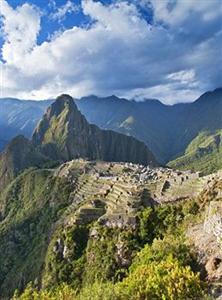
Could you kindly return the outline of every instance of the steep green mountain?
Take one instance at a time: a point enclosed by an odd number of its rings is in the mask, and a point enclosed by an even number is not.
[[[194,171],[200,171],[204,174],[209,174],[217,170],[222,169],[222,130],[218,130],[212,133],[213,132],[205,131],[200,133],[188,146],[186,150],[184,155],[172,161],[168,165],[173,168],[184,170],[188,169]]]
[[[213,299],[222,294],[221,280],[222,276],[222,267],[221,244],[215,232],[206,228],[206,214],[214,201],[214,208],[221,207],[221,172],[204,177],[192,172],[175,171],[170,169],[146,167],[139,164],[155,164],[155,160],[152,154],[144,144],[133,138],[108,130],[101,130],[95,125],[90,125],[79,111],[73,99],[67,95],[62,95],[50,106],[35,130],[31,141],[20,135],[12,140],[0,157],[0,299],[9,300],[16,290],[14,300],[38,299],[43,300],[68,299],[72,300],[101,299],[113,300],[170,299],[175,300],[194,299],[205,299],[207,292]],[[125,116],[117,122],[110,109],[99,116],[103,122],[108,118],[111,125],[115,123],[124,133],[129,133],[144,126],[145,115],[149,115],[150,127],[147,134],[157,141],[155,147],[164,153],[183,152],[187,148],[183,157],[174,162],[179,167],[180,160],[186,164],[186,168],[203,169],[209,172],[221,166],[221,117],[221,89],[203,96],[193,104],[179,105],[167,108],[158,101],[140,103],[120,101],[125,109]],[[167,142],[166,132],[172,144],[163,149],[160,146],[163,141]],[[168,114],[172,117],[170,125],[164,120]],[[119,99],[111,99],[117,109]],[[117,160],[140,163],[116,163]],[[160,143],[155,134],[155,130],[160,133]],[[132,110],[127,110],[125,104],[133,106]],[[136,107],[140,107],[140,118]],[[210,220],[209,225],[215,218],[215,214]],[[176,136],[170,139],[173,131]],[[80,157],[91,160],[75,159]],[[124,109],[114,113],[123,113]],[[106,108],[107,99],[103,101]]]
[[[72,98],[67,95],[62,95],[50,106],[35,130],[33,136],[32,141],[35,146],[41,146],[41,150],[45,155],[55,159],[65,161],[80,157],[92,160],[115,161],[126,161],[136,163],[156,165],[156,162],[154,157],[145,144],[131,137],[111,131],[103,130],[99,129],[97,126],[88,124],[84,116],[79,111]]]
[[[11,296],[14,289],[24,287],[26,283],[38,277],[41,272],[42,267],[47,248],[50,232],[52,225],[59,217],[59,213],[67,203],[69,192],[71,188],[66,181],[51,176],[51,171],[43,170],[30,169],[15,179],[0,197],[1,216],[0,229],[0,250],[1,248],[0,265],[1,272],[0,279],[0,284],[1,298]]]
[[[101,130],[95,125],[89,125],[84,116],[78,110],[72,98],[67,95],[62,95],[50,106],[35,130],[31,141],[22,136],[15,137],[0,155],[0,188],[3,188],[22,171],[27,168],[33,166],[39,167],[47,164],[49,167],[55,163],[67,161],[80,157],[91,160],[114,161],[125,161],[142,164],[157,165],[156,160],[145,144],[131,137],[111,131]]]

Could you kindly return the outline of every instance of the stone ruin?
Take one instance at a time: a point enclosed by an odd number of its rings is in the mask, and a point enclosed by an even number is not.
[[[200,174],[189,171],[179,171],[162,167],[154,168],[137,164],[127,163],[91,162],[78,159],[64,164],[57,170],[57,174],[68,179],[72,184],[73,190],[69,197],[70,205],[66,212],[67,222],[76,223],[85,223],[99,219],[108,227],[117,227],[124,228],[137,226],[135,216],[141,204],[148,206],[152,206],[168,202],[183,200],[189,196],[199,192],[199,187],[202,183],[202,179],[199,181]],[[104,205],[98,206],[99,201]]]

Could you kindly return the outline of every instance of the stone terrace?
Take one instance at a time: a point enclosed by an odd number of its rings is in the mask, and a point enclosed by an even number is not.
[[[98,220],[107,226],[114,227],[135,226],[135,216],[141,205],[146,206],[188,199],[198,195],[202,191],[204,186],[209,184],[213,181],[213,176],[201,177],[200,173],[184,172],[178,171],[167,168],[152,168],[130,163],[89,162],[81,159],[68,162],[64,164],[55,171],[56,176],[64,177],[68,179],[72,185],[73,190],[69,197],[70,204],[65,213],[66,222],[71,223],[87,223],[94,220]]]

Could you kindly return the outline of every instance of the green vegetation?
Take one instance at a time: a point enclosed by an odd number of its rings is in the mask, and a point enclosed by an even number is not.
[[[145,164],[157,165],[155,158],[146,145],[135,138],[112,131],[105,131],[94,125],[89,124],[85,118],[78,109],[71,96],[67,95],[60,95],[50,107],[34,131],[32,139],[32,143],[37,146],[47,156],[51,159],[65,161],[81,157],[92,160],[115,161],[126,161]]]
[[[146,164],[152,160],[155,165],[155,159],[144,144],[132,138],[109,131],[102,131],[94,125],[90,125],[79,112],[71,97],[63,94],[49,109],[37,128],[31,142],[21,136],[14,139],[5,152],[0,157],[0,252],[4,255],[0,255],[0,282],[1,298],[8,300],[14,295],[14,300],[39,299],[94,300],[172,300],[205,299],[206,288],[195,251],[188,242],[188,229],[203,219],[205,205],[211,200],[220,199],[221,182],[212,184],[212,178],[206,183],[211,189],[205,189],[197,199],[187,200],[190,195],[196,195],[195,191],[203,187],[201,178],[191,182],[181,176],[180,189],[176,177],[173,183],[167,180],[170,173],[163,175],[154,172],[150,176],[156,180],[154,184],[136,184],[140,174],[135,172],[132,166],[122,168],[115,164],[97,165],[79,161],[75,163],[69,162],[54,170],[60,161],[67,161],[76,157],[87,157],[93,160],[99,159],[111,161],[132,161]],[[222,167],[222,130],[211,132],[201,132],[189,145],[184,156],[169,164],[175,168],[199,170],[206,174]],[[178,145],[173,145],[173,139],[168,137],[169,127],[161,125],[165,130],[158,137],[162,142],[167,141],[171,143],[164,159],[182,151],[180,144],[186,145],[191,138],[206,127],[200,126],[182,136],[184,120],[180,120],[177,130]],[[138,119],[133,113],[124,117],[118,124],[123,132],[140,133],[144,103]],[[142,205],[151,205],[161,192],[163,204],[146,208]],[[169,200],[164,196],[168,193],[173,194],[178,201],[170,204],[165,204]],[[162,185],[164,180],[169,185],[173,186],[172,191]],[[162,107],[159,103],[154,101],[152,105]],[[160,154],[162,150],[156,145],[156,151]],[[151,110],[150,123],[155,115]],[[147,141],[145,137],[140,134],[139,139]],[[183,195],[189,188],[191,193]],[[193,105],[198,108],[200,101]],[[174,122],[168,125],[173,129]],[[161,112],[159,120],[164,117]],[[162,190],[158,192],[159,184]]]
[[[58,219],[63,209],[67,204],[68,199],[70,192],[70,186],[63,179],[52,176],[50,171],[31,169],[21,174],[6,190],[0,197],[1,208],[0,239],[0,252],[5,254],[0,256],[0,263],[1,267],[0,282],[1,294],[6,297],[10,295],[15,288],[23,289],[26,283],[30,281],[34,281],[40,274],[43,265],[49,237],[53,225]]]
[[[129,300],[160,299],[164,300],[191,299],[205,299],[205,290],[204,275],[198,261],[195,251],[188,242],[187,235],[187,229],[203,221],[205,206],[210,200],[215,199],[221,188],[221,182],[212,181],[211,189],[204,189],[200,196],[192,200],[186,200],[148,207],[141,206],[132,213],[132,223],[121,223],[122,210],[117,211],[106,210],[107,201],[105,197],[99,199],[95,191],[103,191],[104,183],[95,176],[90,175],[91,170],[88,164],[79,160],[73,163],[67,163],[55,170],[31,168],[19,175],[2,193],[0,197],[0,251],[5,254],[0,257],[1,272],[0,277],[0,286],[1,294],[6,299],[10,299],[15,291],[14,299],[66,299],[81,300],[86,299]],[[98,210],[98,204],[103,203],[103,208],[107,215],[87,218],[87,214]],[[117,189],[123,200],[127,195],[118,180]],[[105,174],[109,164],[102,164],[101,168]],[[93,171],[100,172],[100,166],[93,164]],[[114,221],[111,228],[105,220]],[[105,180],[106,189],[111,189]],[[115,168],[118,175],[121,169]]]
[[[139,102],[120,99],[114,96],[105,98],[100,98],[93,96],[84,98],[76,102],[80,110],[86,117],[89,122],[97,125],[101,128],[109,129],[126,134],[131,135],[144,142],[155,156],[158,162],[165,164],[184,152],[187,146],[192,140],[196,136],[205,129],[214,131],[222,128],[222,89],[220,88],[210,92],[206,92],[196,101],[192,103],[171,105],[165,105],[156,100],[139,101]]]
[[[201,282],[198,274],[194,274],[188,266],[184,267],[180,265],[178,261],[170,257],[158,263],[157,262],[153,262],[149,264],[142,264],[136,267],[136,269],[125,279],[118,285],[118,290],[120,291],[120,295],[119,299],[173,299],[182,299],[197,299],[203,295],[203,291]]]
[[[99,98],[95,96],[85,97],[76,101],[78,108],[91,124],[95,124],[101,128],[113,130],[124,134],[131,135],[144,142],[152,152],[160,163],[164,164],[170,161],[183,152],[192,139],[205,129],[213,130],[222,128],[222,120],[221,116],[222,108],[222,89],[219,88],[213,91],[205,93],[196,101],[192,103],[171,105],[165,105],[156,100],[138,101],[129,101],[113,96],[105,98]],[[26,136],[31,136],[35,126],[42,116],[47,107],[53,102],[51,101],[18,101],[14,99],[1,99],[0,108],[1,129],[0,150],[11,140],[12,136],[22,133]],[[14,118],[10,118],[13,114]]]
[[[67,106],[66,105],[64,109],[62,112],[59,116],[53,116],[51,120],[50,121],[50,125],[45,133],[43,143],[44,144],[50,143],[53,139],[53,142],[57,144],[58,146],[63,147],[65,146],[65,144],[67,137],[68,133],[68,129],[67,116],[69,112],[69,110]]]
[[[219,130],[215,132],[209,132],[205,131],[200,133],[189,145],[186,150],[184,155],[176,159],[168,164],[170,167],[183,170],[187,170],[200,171],[204,174],[209,174],[218,170],[222,168],[222,130]]]
[[[170,257],[158,263],[153,262],[148,265],[146,264],[137,265],[134,271],[129,273],[129,275],[121,282],[114,284],[110,282],[104,283],[95,282],[92,286],[88,286],[82,289],[79,294],[69,286],[63,285],[53,290],[49,291],[45,290],[38,292],[30,286],[29,286],[20,297],[15,295],[13,300],[40,300],[47,299],[54,300],[58,299],[75,300],[85,300],[98,299],[107,300],[152,299],[157,300],[161,299],[178,300],[192,299],[194,300],[204,296],[204,288],[201,282],[198,274],[194,274],[188,266],[184,267],[176,260]]]
[[[44,271],[42,275],[42,285],[46,287],[52,287],[56,285],[61,282],[69,284],[76,289],[81,287],[82,279],[84,268],[85,260],[84,251],[87,245],[89,230],[87,226],[74,226],[74,227],[63,229],[60,226],[58,229],[53,235],[46,254],[45,263],[45,267]]]
[[[55,232],[47,251],[42,283],[44,288],[39,291],[35,284],[29,284],[20,297],[17,291],[14,296],[13,300],[39,299],[47,299],[51,300],[58,299],[74,300],[97,299],[117,300],[164,299],[168,300],[203,299],[205,294],[205,284],[201,281],[198,271],[198,266],[195,255],[186,243],[183,233],[187,218],[194,219],[199,207],[195,201],[188,204],[167,205],[144,209],[138,214],[139,226],[136,231],[106,228],[97,224],[60,228]],[[55,245],[59,241],[62,250],[55,251]],[[89,233],[93,228],[94,236],[90,237]],[[64,246],[68,254],[64,256]]]

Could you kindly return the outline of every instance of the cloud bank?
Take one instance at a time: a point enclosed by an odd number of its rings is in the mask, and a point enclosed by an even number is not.
[[[12,8],[6,0],[1,0],[0,10],[1,22],[1,34],[3,41],[0,64],[1,72],[1,96],[12,96],[20,98],[37,99],[44,99],[56,96],[61,93],[68,93],[75,97],[79,97],[91,94],[102,96],[113,94],[124,97],[137,99],[152,98],[157,98],[168,104],[191,101],[207,90],[213,89],[222,85],[222,5],[220,0],[201,1],[185,0],[168,0],[164,1],[152,0],[116,1],[108,5],[90,0],[83,0],[81,7],[83,14],[89,17],[91,21],[85,26],[74,26],[68,29],[64,29],[39,45],[37,39],[41,29],[41,23],[42,13],[39,8],[28,3]],[[52,18],[63,19],[67,13],[76,9],[70,0],[65,5],[57,9],[56,13]],[[146,16],[145,11],[151,19],[148,23]]]

